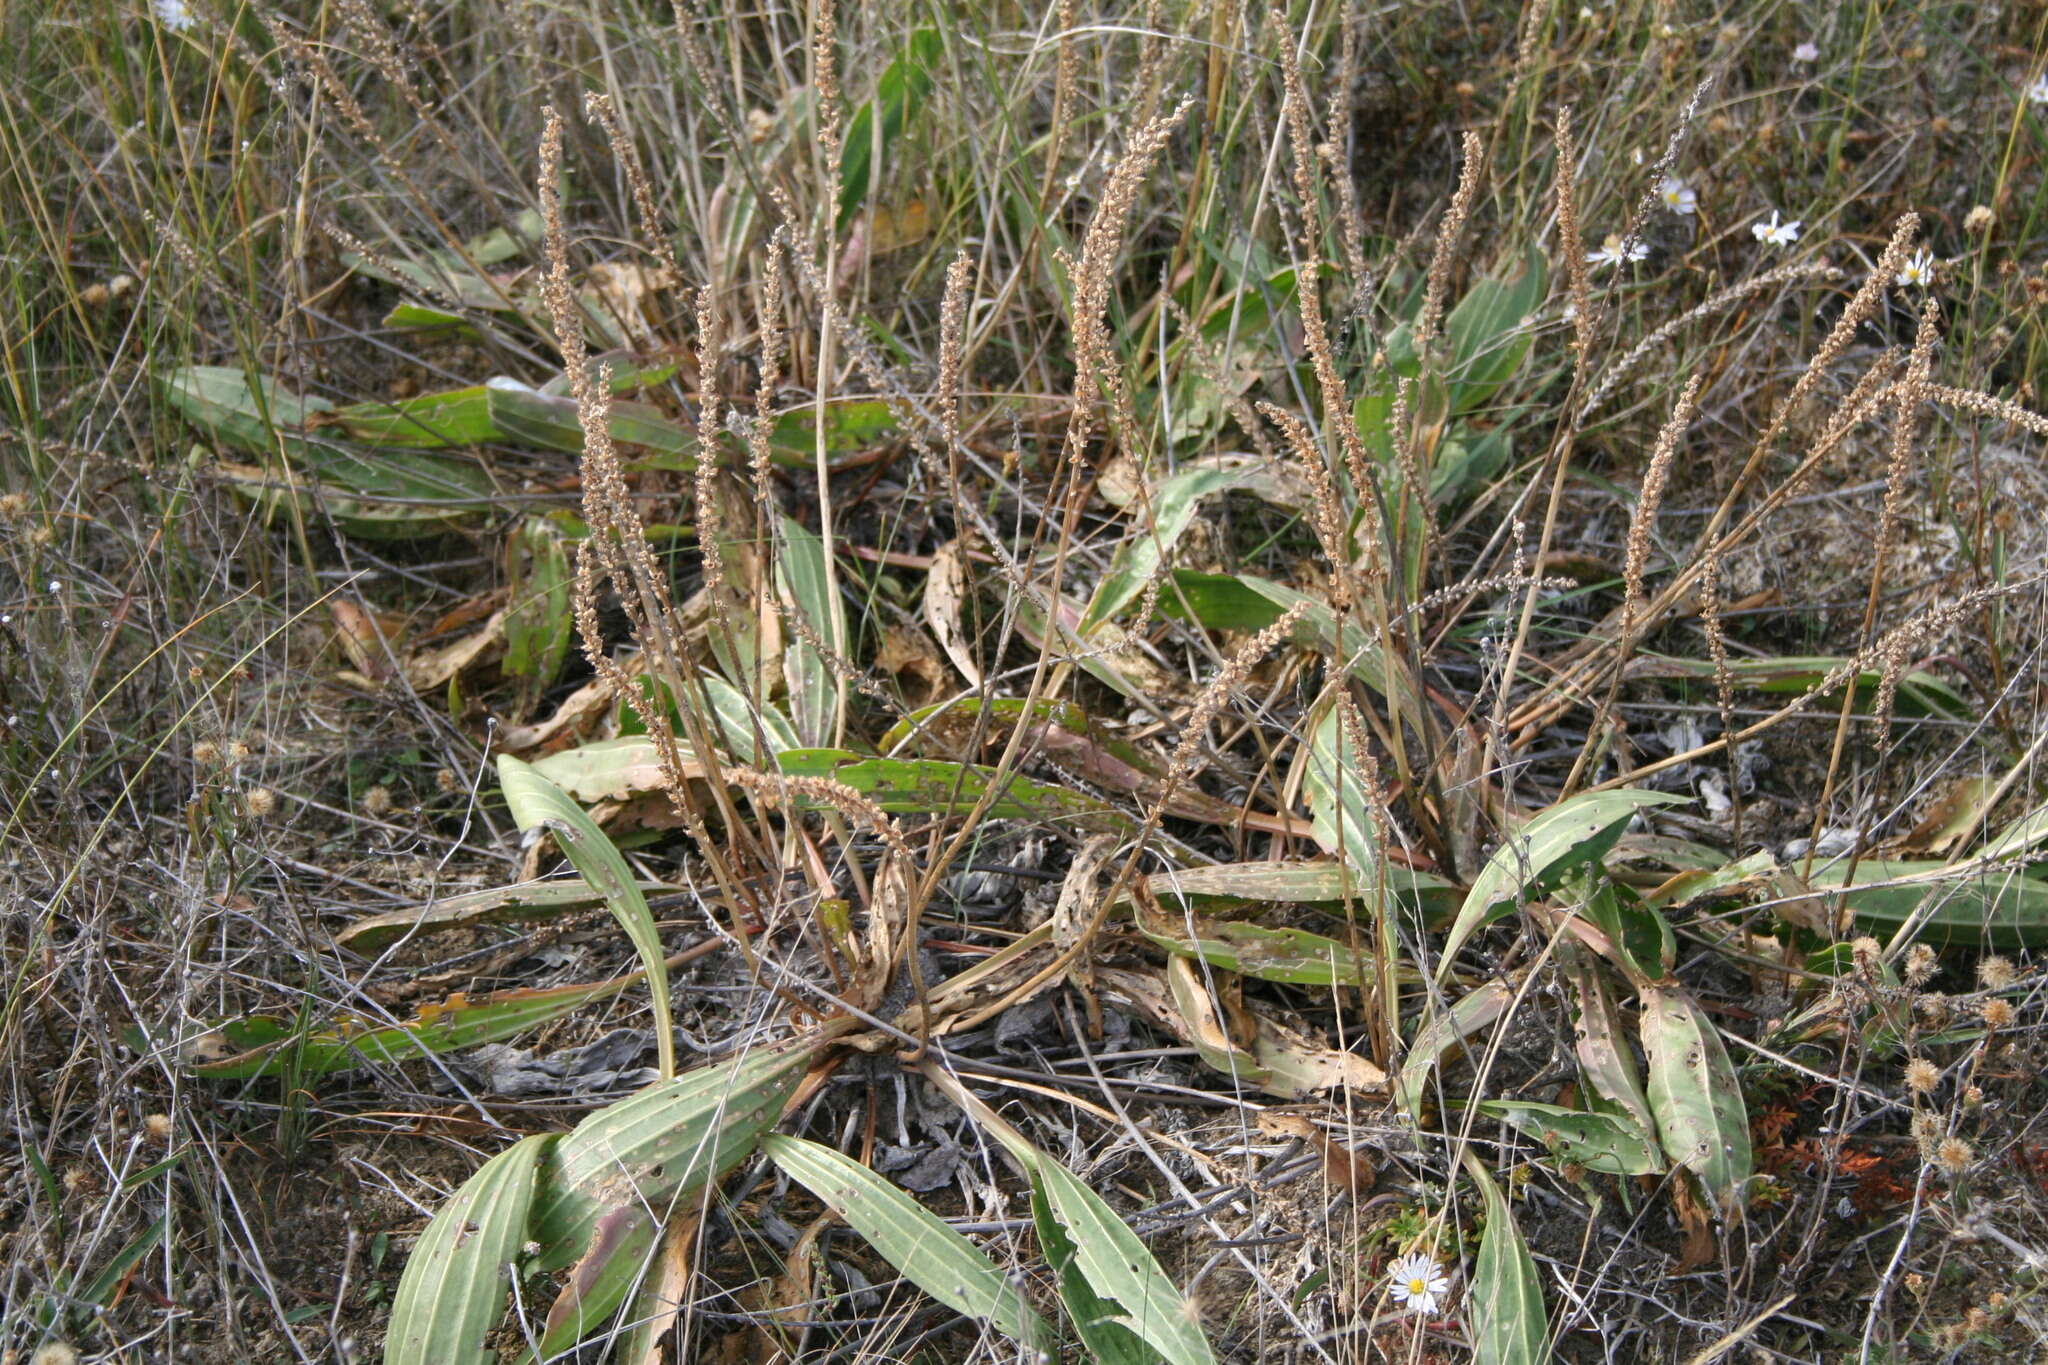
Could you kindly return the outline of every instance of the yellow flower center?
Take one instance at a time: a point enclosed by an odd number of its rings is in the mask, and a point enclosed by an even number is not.
[[[1418,1297],[1424,1295],[1427,1289],[1426,1282],[1420,1278],[1413,1278],[1407,1283],[1410,1296]]]

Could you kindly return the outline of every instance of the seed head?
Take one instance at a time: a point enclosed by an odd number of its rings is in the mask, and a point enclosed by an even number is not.
[[[277,797],[275,792],[265,787],[257,787],[249,790],[244,797],[247,814],[256,819],[266,819],[275,812],[277,805]]]
[[[173,1125],[170,1117],[162,1113],[152,1113],[145,1118],[143,1125],[145,1135],[149,1141],[158,1145],[167,1145],[172,1135]]]
[[[1979,204],[1970,209],[1963,222],[1964,231],[1973,235],[1988,233],[1995,224],[1995,212],[1987,205]]]
[[[2001,956],[1989,956],[1980,961],[1977,970],[1978,981],[1985,987],[1994,990],[2004,989],[2014,984],[2018,976],[2016,969],[2010,960]]]
[[[193,744],[191,754],[193,761],[198,764],[211,765],[219,761],[220,753],[218,747],[210,741],[201,740]]]
[[[1915,1058],[1907,1064],[1904,1070],[1904,1078],[1907,1088],[1915,1094],[1927,1094],[1935,1088],[1940,1078],[1939,1068],[1929,1060],[1922,1058]]]
[[[361,805],[364,812],[374,818],[380,818],[391,811],[394,804],[392,796],[388,788],[382,785],[375,785],[366,790],[361,799]]]
[[[2013,1006],[2006,1000],[1994,997],[1986,1000],[1979,1007],[1981,1017],[1988,1028],[1996,1031],[2011,1027],[2015,1017]]]
[[[1967,1169],[1975,1157],[1973,1150],[1968,1142],[1958,1137],[1949,1137],[1941,1141],[1936,1148],[1936,1163],[1952,1175],[1958,1174]]]
[[[18,492],[0,495],[0,520],[17,520],[26,514],[29,504],[28,495]]]
[[[78,1365],[79,1357],[77,1350],[69,1344],[61,1341],[51,1341],[38,1348],[30,1359],[30,1365]]]
[[[1941,1138],[1942,1122],[1935,1113],[1922,1111],[1915,1114],[1911,1122],[1911,1132],[1921,1159],[1931,1163],[1936,1159],[1937,1145]]]
[[[1908,985],[1917,989],[1940,971],[1937,956],[1931,947],[1923,943],[1914,945],[1909,952],[1905,966],[1904,976]]]

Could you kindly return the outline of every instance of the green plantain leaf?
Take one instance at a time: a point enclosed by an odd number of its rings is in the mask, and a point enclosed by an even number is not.
[[[1578,1165],[1600,1173],[1616,1175],[1655,1174],[1665,1169],[1659,1149],[1647,1130],[1628,1117],[1534,1102],[1487,1100],[1477,1106],[1483,1111],[1500,1117],[1545,1143],[1558,1162]]]
[[[1495,979],[1484,983],[1427,1021],[1412,1040],[1394,1091],[1395,1100],[1410,1116],[1420,1112],[1428,1077],[1444,1054],[1494,1023],[1506,1012],[1514,997],[1514,989],[1504,980]]]
[[[1546,1348],[1549,1326],[1537,1269],[1509,1207],[1496,1182],[1473,1153],[1465,1153],[1465,1167],[1483,1194],[1486,1210],[1485,1226],[1474,1266],[1470,1306],[1474,1365],[1541,1365],[1551,1359]]]
[[[1108,573],[1103,577],[1077,629],[1086,636],[1136,599],[1191,522],[1203,498],[1248,483],[1262,471],[1255,464],[1207,462],[1187,468],[1164,479],[1149,494],[1150,524],[1137,521],[1145,509],[1134,503],[1132,538],[1120,549]]]
[[[395,1294],[383,1358],[386,1365],[491,1365],[498,1357],[487,1345],[487,1336],[503,1314],[509,1292],[507,1265],[517,1265],[529,1236],[528,1223],[541,1164],[561,1137],[557,1133],[525,1138],[481,1166],[437,1212],[406,1263]]]
[[[288,1020],[259,1015],[229,1022],[204,1039],[194,1053],[215,1058],[191,1063],[192,1074],[215,1079],[231,1079],[296,1072],[317,1075],[354,1069],[373,1063],[390,1064],[464,1049],[509,1038],[636,984],[639,973],[602,982],[534,990],[509,990],[471,999],[458,994],[445,1003],[424,1004],[410,1023],[385,1026],[354,1025],[309,1032]],[[223,1047],[231,1055],[217,1056]]]
[[[1666,1155],[1691,1169],[1724,1213],[1740,1209],[1752,1169],[1752,1152],[1746,1108],[1738,1080],[1718,1032],[1690,994],[1675,985],[1657,985],[1643,989],[1641,1031],[1648,1062],[1648,1098]]]
[[[1654,805],[1682,803],[1686,798],[1650,791],[1623,789],[1580,794],[1550,807],[1530,818],[1495,851],[1476,877],[1446,939],[1437,968],[1437,981],[1446,979],[1457,953],[1473,933],[1491,920],[1511,912],[1518,901],[1546,896],[1564,872],[1597,860],[1614,844],[1635,812]]]
[[[509,809],[522,830],[549,829],[587,882],[603,891],[607,905],[636,949],[650,984],[661,1073],[666,1078],[675,1075],[673,1027],[664,950],[657,927],[635,877],[614,845],[581,806],[531,765],[509,755],[500,755],[497,768]]]
[[[1062,827],[1109,831],[1130,825],[1126,815],[1083,793],[980,766],[938,760],[873,758],[838,749],[795,749],[777,755],[778,766],[787,776],[822,777],[854,788],[890,814],[965,814],[991,784],[999,787],[1001,793],[987,813],[988,819],[1020,819],[1061,823]]]
[[[1314,835],[1322,849],[1361,871],[1370,871],[1380,860],[1378,827],[1364,774],[1371,756],[1360,753],[1342,722],[1343,698],[1332,698],[1312,726],[1306,751],[1302,788],[1311,812]]]
[[[830,589],[824,546],[819,536],[784,514],[779,517],[780,532],[776,574],[779,591],[786,608],[808,626],[808,631],[791,630],[784,649],[783,669],[788,688],[790,718],[797,733],[809,746],[835,742],[839,729],[837,711],[838,682],[818,645],[843,653],[847,629],[842,605]]]
[[[1049,1327],[1026,1304],[1018,1288],[968,1240],[883,1177],[835,1149],[791,1136],[771,1135],[763,1140],[763,1149],[784,1172],[810,1190],[905,1276],[947,1307],[990,1323],[1035,1351],[1049,1351],[1054,1343]]]
[[[1091,1326],[1112,1325],[1139,1339],[1171,1365],[1215,1365],[1214,1356],[1191,1307],[1140,1240],[1106,1202],[1061,1165],[1043,1156],[1034,1165],[1035,1198],[1043,1201],[1048,1220],[1064,1234],[1072,1248],[1072,1276],[1062,1276],[1063,1299],[1079,1325],[1085,1319]],[[1077,1276],[1089,1294],[1069,1295],[1069,1280]],[[1083,1327],[1084,1339],[1095,1340]]]

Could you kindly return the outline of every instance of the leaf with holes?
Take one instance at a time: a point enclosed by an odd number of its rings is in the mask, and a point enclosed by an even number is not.
[[[1648,1097],[1664,1150],[1671,1159],[1690,1168],[1726,1214],[1740,1209],[1752,1170],[1752,1151],[1746,1108],[1737,1076],[1717,1031],[1692,996],[1677,986],[1659,985],[1642,990],[1641,1034],[1648,1059]]]
[[[1649,1131],[1628,1117],[1527,1101],[1480,1101],[1481,1111],[1498,1116],[1544,1143],[1558,1163],[1580,1166],[1599,1173],[1630,1176],[1659,1173],[1665,1168],[1662,1156]]]

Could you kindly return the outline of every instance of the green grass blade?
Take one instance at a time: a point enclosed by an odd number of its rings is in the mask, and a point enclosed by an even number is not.
[[[1049,1351],[1053,1344],[1049,1328],[1024,1302],[1020,1293],[993,1263],[969,1241],[884,1178],[835,1149],[791,1136],[771,1135],[763,1141],[764,1150],[784,1172],[810,1190],[898,1270],[937,1301],[990,1324],[1037,1351]]]
[[[550,829],[587,882],[603,891],[608,906],[631,940],[646,972],[652,994],[659,1064],[663,1078],[675,1076],[673,1027],[665,956],[658,929],[637,881],[615,847],[578,803],[529,765],[509,755],[500,755],[497,766],[509,809],[522,830]]]
[[[484,1163],[435,1215],[405,1265],[395,1296],[383,1358],[387,1365],[488,1365],[497,1359],[485,1340],[503,1313],[509,1295],[506,1266],[517,1261],[529,1236],[528,1224],[541,1163],[561,1137],[557,1133],[528,1137]]]

